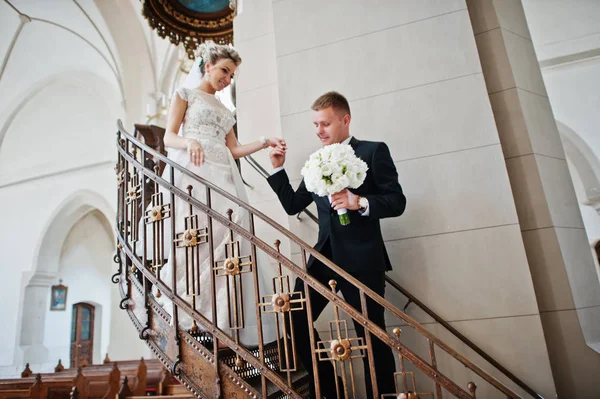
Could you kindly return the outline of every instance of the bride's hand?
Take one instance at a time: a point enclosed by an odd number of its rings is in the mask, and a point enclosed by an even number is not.
[[[271,137],[266,139],[267,143],[267,146],[278,149],[285,152],[287,148],[285,140],[282,139],[277,137]]]
[[[190,157],[190,161],[197,167],[201,166],[204,162],[204,154],[203,150],[201,146],[197,141],[192,139],[188,141],[187,146],[187,151]]]

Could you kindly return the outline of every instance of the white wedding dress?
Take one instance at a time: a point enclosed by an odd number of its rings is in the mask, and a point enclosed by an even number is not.
[[[197,89],[179,88],[176,93],[188,103],[180,133],[183,137],[197,140],[202,147],[205,155],[205,163],[199,167],[192,164],[186,150],[169,150],[169,158],[209,182],[243,201],[249,202],[238,170],[231,153],[226,144],[226,136],[236,122],[231,112],[214,96]],[[172,288],[173,256],[176,260],[177,294],[191,304],[193,299],[186,292],[186,248],[175,248],[170,232],[170,223],[165,223],[165,250],[168,254],[168,262],[162,269],[160,277],[165,284]],[[242,302],[245,323],[244,328],[239,330],[241,343],[247,346],[252,346],[258,343],[254,286],[252,273],[245,273],[240,275],[243,288]],[[210,263],[209,244],[205,243],[198,246],[200,266],[199,285],[200,291],[196,296],[196,310],[212,322],[211,276],[212,267]],[[228,296],[233,307],[233,292],[241,287],[234,287],[230,278],[223,276],[215,277],[216,293],[217,324],[220,329],[233,336],[233,332],[230,328]],[[211,208],[227,218],[227,209],[233,209],[233,222],[248,229],[249,222],[248,213],[232,202],[213,192],[211,196]],[[275,269],[270,264],[267,257],[257,249],[258,258],[254,262],[259,278],[260,296],[272,294],[271,278],[275,276]],[[213,219],[213,242],[215,263],[226,259],[226,246],[230,241],[230,230]],[[206,187],[193,179],[175,171],[175,186],[187,193],[187,186],[193,186],[192,196],[201,202],[206,203]],[[175,211],[172,217],[176,224],[176,234],[185,231],[184,219],[189,216],[189,206],[187,202],[175,197]],[[277,338],[273,315],[263,313],[262,319],[264,343],[272,342]],[[240,240],[240,256],[251,255],[251,247],[247,241],[234,234],[234,241]],[[192,319],[180,310],[179,315],[179,325],[187,330],[192,327]],[[173,310],[172,302],[163,295],[156,299],[172,316]],[[206,215],[199,210],[194,209],[193,213],[198,215],[198,226],[202,228],[208,226]],[[171,193],[161,188],[164,202],[169,203]],[[170,169],[168,165],[163,174],[165,180],[170,181]],[[149,238],[151,237],[151,227],[147,227]]]

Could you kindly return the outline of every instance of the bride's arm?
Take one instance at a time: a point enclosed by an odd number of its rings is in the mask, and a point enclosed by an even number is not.
[[[271,147],[276,147],[284,151],[286,150],[286,144],[284,140],[276,137],[262,138],[264,141],[259,140],[245,145],[239,145],[232,128],[226,136],[226,144],[235,159],[241,158],[254,153],[264,148]]]
[[[194,165],[199,166],[204,163],[204,155],[203,150],[199,143],[194,139],[184,138],[178,135],[178,132],[187,108],[187,102],[177,93],[173,98],[169,110],[167,120],[167,124],[163,140],[165,147],[176,149],[186,149],[190,156],[190,160]]]

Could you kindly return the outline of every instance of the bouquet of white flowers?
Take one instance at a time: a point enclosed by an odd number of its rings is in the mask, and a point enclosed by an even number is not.
[[[350,145],[344,144],[333,144],[324,147],[312,154],[309,159],[305,164],[301,171],[307,190],[319,196],[329,196],[338,192],[346,188],[357,188],[361,186],[365,179],[368,168],[367,164],[355,155],[354,151]],[[351,222],[346,209],[338,209],[338,213],[341,225],[347,225]]]

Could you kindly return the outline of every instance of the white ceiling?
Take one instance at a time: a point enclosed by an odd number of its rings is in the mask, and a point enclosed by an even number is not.
[[[600,49],[600,0],[522,0],[523,5],[538,59],[542,61],[584,52],[591,52]]]

